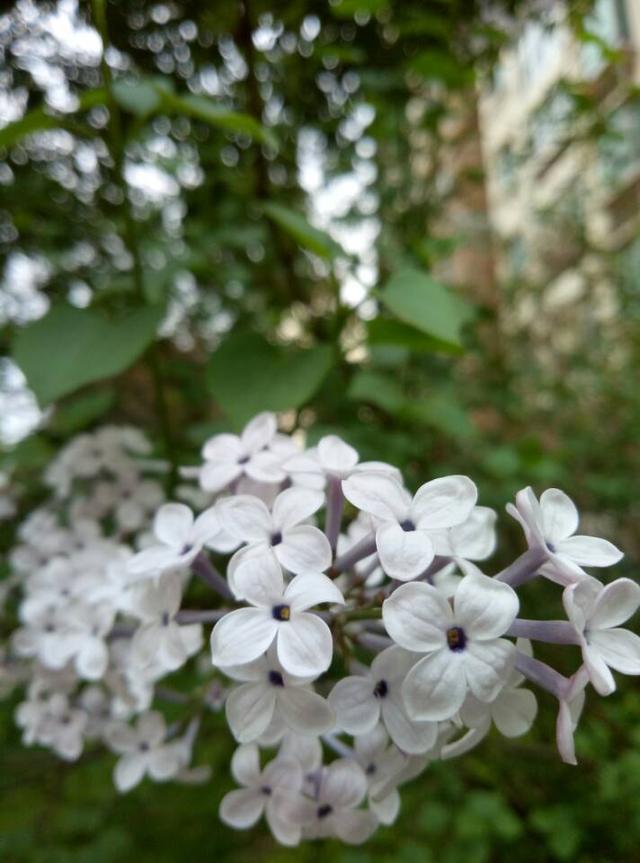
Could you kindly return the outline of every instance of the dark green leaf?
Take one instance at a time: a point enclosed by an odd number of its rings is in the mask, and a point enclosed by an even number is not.
[[[283,349],[272,346],[258,336],[250,334],[238,334],[229,336],[211,358],[208,371],[208,380],[211,392],[230,419],[239,427],[259,411],[268,409],[278,411],[300,407],[311,399],[322,383],[332,364],[332,349],[328,346],[321,346],[306,350]]]
[[[48,426],[53,432],[65,435],[74,433],[84,428],[107,412],[113,406],[115,399],[115,392],[111,389],[104,389],[80,395],[70,399],[56,409]]]
[[[385,306],[400,320],[448,346],[461,348],[460,336],[462,324],[469,318],[470,308],[453,294],[448,289],[425,273],[415,269],[407,268],[392,275],[380,293],[380,298]]]
[[[125,78],[115,81],[113,87],[113,96],[120,107],[137,116],[143,118],[158,110],[162,103],[162,95],[155,83],[149,79],[142,79]]]
[[[25,375],[40,404],[45,405],[89,383],[114,376],[127,369],[139,357],[154,338],[163,313],[159,307],[145,307],[109,320],[93,309],[79,309],[62,303],[52,307],[45,317],[18,331],[13,342],[13,357]]]
[[[169,93],[164,93],[164,106],[176,112],[202,121],[216,128],[239,134],[245,134],[272,147],[277,149],[277,139],[273,132],[263,126],[251,116],[225,107],[212,99],[204,96],[194,95],[177,96]]]
[[[339,245],[325,232],[310,225],[306,218],[293,210],[276,203],[268,203],[263,205],[263,211],[267,216],[302,247],[326,259],[332,259],[341,251]]]
[[[398,320],[379,317],[372,320],[367,324],[368,338],[370,346],[394,346],[403,348],[416,353],[431,353],[435,352],[460,353],[461,348],[448,342],[444,342],[429,336],[413,327]]]
[[[348,397],[353,400],[366,402],[375,405],[392,414],[398,413],[403,407],[405,403],[405,398],[401,388],[395,380],[378,373],[364,370],[357,373],[354,377],[348,390]]]

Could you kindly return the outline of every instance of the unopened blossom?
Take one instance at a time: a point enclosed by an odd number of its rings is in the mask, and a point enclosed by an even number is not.
[[[272,833],[281,844],[293,847],[300,842],[302,818],[299,812],[304,804],[300,796],[303,780],[302,767],[296,759],[278,756],[261,771],[258,747],[254,744],[247,744],[237,748],[231,762],[231,774],[241,788],[227,793],[221,802],[219,813],[223,822],[237,829],[246,829],[254,825],[263,814]]]
[[[529,731],[537,715],[537,701],[533,692],[521,686],[525,679],[517,670],[513,669],[504,687],[492,702],[479,701],[472,693],[468,693],[460,711],[460,719],[469,728],[490,728],[492,721],[500,733],[509,738],[521,736]],[[527,655],[532,655],[530,643],[524,639],[517,639],[517,649]]]
[[[515,658],[515,645],[501,637],[508,630],[516,616],[519,606],[517,595],[508,585],[489,578],[468,564],[469,569],[456,591],[452,605],[434,586],[419,582],[399,586],[383,604],[383,618],[386,629],[395,642],[406,649],[424,655],[408,673],[401,690],[408,715],[415,720],[443,720],[452,717],[462,705],[469,690],[481,701],[492,701],[507,681]]]
[[[138,587],[135,599],[131,604],[131,610],[140,620],[141,624],[134,633],[131,644],[131,657],[135,663],[146,667],[153,662],[160,664],[166,671],[173,671],[182,666],[190,656],[198,652],[202,644],[202,624],[181,625],[174,620],[180,608],[182,596],[182,585],[178,576],[166,575],[157,582],[145,582]]]
[[[199,471],[200,484],[205,491],[214,492],[220,491],[245,474],[251,478],[266,483],[280,483],[287,477],[281,466],[281,459],[278,454],[269,450],[276,437],[277,429],[276,417],[273,413],[264,412],[253,418],[245,427],[240,435],[225,433],[216,435],[208,440],[203,447],[202,453],[204,464]]]
[[[393,646],[384,650],[373,660],[369,673],[345,677],[338,681],[329,696],[329,702],[335,711],[338,728],[355,735],[370,732],[381,720],[394,743],[405,752],[413,754],[426,752],[434,746],[437,738],[438,726],[436,722],[411,720],[408,716],[401,693],[401,687],[408,673],[421,657],[397,646]]]
[[[626,578],[620,578],[604,586],[595,579],[589,577],[567,587],[563,593],[563,603],[568,617],[579,636],[583,659],[591,682],[598,693],[604,696],[611,694],[617,688],[610,669],[629,675],[640,675],[640,636],[618,626],[630,618],[640,606],[640,585]]]
[[[354,505],[378,519],[380,523],[376,531],[376,546],[383,569],[392,578],[407,581],[419,576],[431,563],[435,554],[432,533],[462,524],[469,516],[476,502],[477,490],[473,482],[465,476],[452,476],[435,479],[421,486],[413,497],[392,475],[382,472],[363,472],[353,474],[342,483],[344,496]]]
[[[354,759],[338,759],[322,769],[314,800],[308,800],[304,826],[304,835],[309,838],[321,838],[336,837],[349,844],[362,844],[372,835],[377,825],[377,820],[371,812],[358,808],[367,795],[368,785],[366,776],[360,765]]]
[[[516,504],[507,504],[506,511],[521,524],[529,547],[539,549],[543,556],[542,573],[551,579],[565,585],[585,577],[583,567],[605,567],[617,563],[623,556],[622,552],[606,539],[576,534],[579,522],[578,512],[572,500],[561,490],[553,488],[544,491],[538,500],[531,488],[527,487],[516,494]]]
[[[291,488],[282,492],[276,497],[270,510],[261,499],[248,495],[237,495],[220,499],[217,505],[217,511],[222,525],[229,534],[245,544],[251,552],[272,550],[284,568],[296,574],[307,571],[323,572],[330,564],[332,555],[328,539],[317,527],[304,523],[324,504],[324,495],[319,492],[302,488]],[[240,599],[234,580],[229,579],[231,587]],[[246,552],[244,548],[238,555],[245,556]]]
[[[237,544],[226,536],[221,527],[215,508],[211,507],[203,512],[195,519],[191,510],[185,504],[175,503],[166,503],[157,511],[154,521],[154,531],[157,543],[139,552],[128,563],[128,572],[135,577],[156,576],[164,572],[189,566],[205,546],[228,551],[232,550]]]
[[[211,636],[212,662],[220,667],[235,666],[253,661],[263,654],[275,640],[278,660],[288,673],[302,677],[316,677],[330,666],[333,654],[333,640],[327,623],[308,610],[322,603],[341,604],[345,601],[340,591],[330,579],[318,572],[295,576],[286,587],[280,565],[273,554],[247,559],[235,572],[235,582],[239,593],[252,607],[238,609],[229,613],[216,623]]]
[[[139,783],[147,773],[154,781],[165,781],[176,775],[183,765],[183,754],[178,743],[165,743],[166,733],[166,726],[162,715],[154,710],[140,715],[135,728],[123,723],[115,723],[106,731],[106,739],[112,750],[120,755],[114,771],[114,782],[119,791],[126,792]]]
[[[259,738],[277,715],[285,727],[299,734],[316,736],[333,729],[335,716],[327,701],[314,691],[309,679],[296,677],[287,673],[277,659],[275,652],[272,648],[267,654],[246,665],[224,669],[225,674],[242,683],[230,692],[225,703],[227,719],[232,732],[240,743],[250,742]]]

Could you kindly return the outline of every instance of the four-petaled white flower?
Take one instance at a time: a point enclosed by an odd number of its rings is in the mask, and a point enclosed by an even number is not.
[[[375,471],[388,472],[399,479],[400,475],[397,469],[383,462],[359,462],[359,454],[355,449],[336,435],[328,435],[321,438],[316,446],[308,449],[303,453],[293,455],[284,464],[284,468],[291,476],[293,481],[303,484],[310,484],[315,487],[324,485],[325,478],[330,477],[340,479],[345,479],[355,471]]]
[[[333,640],[328,626],[320,617],[307,610],[321,603],[344,603],[344,598],[336,585],[327,577],[317,572],[295,576],[286,587],[280,565],[272,553],[245,560],[235,572],[235,582],[239,593],[254,607],[235,610],[226,615],[215,625],[211,637],[212,662],[221,667],[249,663],[264,653],[275,640],[278,659],[288,673],[302,677],[314,677],[326,670],[331,663],[333,652]]]
[[[624,555],[615,545],[604,539],[590,536],[575,535],[579,522],[578,511],[569,497],[559,489],[552,488],[542,492],[539,502],[531,488],[527,487],[516,494],[516,504],[507,504],[506,511],[522,525],[529,548],[539,548],[546,558],[541,568],[541,573],[564,586],[585,577],[584,566],[605,567],[617,563]]]
[[[202,453],[205,462],[199,471],[200,484],[206,492],[219,492],[243,475],[264,483],[280,483],[287,477],[280,465],[282,460],[277,453],[271,452],[269,448],[276,437],[277,427],[275,415],[269,412],[264,412],[253,418],[245,427],[240,436],[228,433],[218,434],[207,441],[204,445]]]
[[[516,649],[514,644],[500,637],[507,631],[515,619],[519,606],[517,595],[508,585],[489,578],[467,563],[468,571],[456,591],[452,608],[449,602],[436,588],[422,582],[402,585],[383,603],[383,620],[389,635],[401,646],[416,653],[426,654],[409,672],[402,687],[404,701],[410,718],[422,720],[444,720],[453,717],[462,705],[469,690],[481,701],[492,701],[506,682],[513,665]]]
[[[390,825],[396,820],[400,808],[400,796],[396,787],[403,778],[403,772],[409,761],[409,757],[399,750],[397,746],[389,743],[389,738],[383,726],[379,724],[370,731],[355,737],[354,743],[355,757],[365,773],[368,784],[368,802],[371,809],[381,824]]]
[[[304,827],[304,835],[310,838],[337,837],[349,844],[361,844],[371,836],[377,825],[377,819],[371,812],[357,808],[366,796],[368,788],[366,776],[359,764],[354,759],[338,759],[322,769],[314,801],[308,801]]]
[[[303,783],[302,767],[296,759],[279,756],[261,771],[258,747],[254,744],[246,744],[236,749],[231,762],[231,772],[233,777],[242,788],[227,793],[221,801],[219,812],[221,821],[237,829],[246,829],[254,825],[263,814],[275,838],[284,845],[293,846],[299,843],[301,835],[302,809],[304,802],[299,794]]]
[[[255,552],[272,550],[285,569],[296,574],[307,571],[323,572],[330,564],[332,555],[329,542],[325,534],[312,524],[302,524],[324,504],[324,495],[319,492],[302,488],[290,488],[280,493],[276,498],[270,511],[264,502],[256,497],[248,495],[237,495],[219,500],[217,505],[220,521],[227,532],[248,545],[237,554],[240,559]],[[238,598],[242,598],[232,574],[235,568],[235,563],[228,574],[230,586]]]
[[[202,645],[202,625],[196,624],[181,625],[174,620],[179,610],[182,596],[181,582],[178,576],[166,575],[157,582],[147,582],[135,587],[136,595],[131,604],[131,610],[142,622],[133,635],[131,646],[131,659],[144,668],[154,663],[158,663],[167,671],[174,671],[185,663],[188,657],[196,653]]]
[[[401,693],[401,687],[408,673],[421,657],[396,646],[392,646],[381,652],[373,661],[368,674],[343,678],[334,687],[328,699],[335,712],[338,728],[355,735],[371,731],[381,719],[391,738],[400,749],[411,754],[425,753],[433,747],[437,739],[438,727],[437,722],[413,721],[407,714]]]
[[[477,488],[469,478],[462,476],[449,476],[433,480],[421,486],[413,497],[391,474],[379,472],[353,474],[343,482],[344,495],[351,503],[381,521],[376,533],[376,544],[382,567],[389,576],[398,580],[407,581],[417,577],[429,566],[435,555],[432,532],[450,528],[465,522],[472,511],[477,499]]]
[[[327,701],[314,691],[308,678],[296,677],[287,673],[279,662],[272,647],[265,655],[246,665],[223,668],[225,674],[242,683],[229,693],[225,703],[227,719],[232,732],[240,743],[250,742],[260,737],[274,719],[280,718],[284,726],[299,734],[316,736],[332,730],[335,722],[335,716]]]
[[[617,688],[610,668],[628,675],[640,675],[640,636],[619,626],[635,613],[640,605],[640,585],[626,578],[620,578],[605,586],[595,579],[589,577],[564,589],[563,602],[567,615],[579,635],[583,659],[591,682],[598,693],[605,696],[610,694]]]
[[[230,551],[237,547],[237,542],[229,538],[222,529],[215,508],[211,507],[203,512],[195,519],[190,508],[180,503],[167,503],[158,510],[154,520],[154,533],[159,542],[139,552],[128,561],[127,568],[129,573],[136,578],[155,577],[167,571],[188,567],[205,546],[221,551]]]
[[[121,756],[116,764],[114,772],[114,782],[119,791],[126,792],[139,783],[146,773],[156,781],[165,781],[176,775],[184,764],[181,742],[165,743],[166,727],[163,716],[154,710],[140,715],[135,729],[123,723],[114,723],[106,730],[105,737],[112,750]]]

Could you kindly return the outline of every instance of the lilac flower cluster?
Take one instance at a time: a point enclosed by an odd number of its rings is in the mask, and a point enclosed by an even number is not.
[[[102,743],[117,756],[113,782],[124,793],[143,780],[197,782],[208,779],[208,766],[191,767],[192,753],[213,712],[224,709],[229,730],[238,744],[230,766],[237,788],[226,793],[219,811],[224,823],[240,830],[253,826],[263,815],[277,841],[292,846],[307,838],[332,836],[351,844],[366,841],[380,824],[392,824],[400,808],[399,787],[438,760],[460,756],[479,744],[493,726],[507,738],[526,734],[538,713],[535,689],[548,692],[558,703],[557,746],[563,761],[575,763],[573,736],[589,684],[602,696],[615,690],[613,671],[640,675],[640,637],[621,626],[640,606],[640,585],[624,577],[604,584],[586,571],[615,564],[623,555],[607,540],[578,535],[578,510],[562,490],[548,489],[538,499],[528,487],[506,508],[523,529],[528,549],[510,566],[490,577],[479,568],[496,546],[496,513],[477,504],[477,488],[467,476],[436,477],[411,494],[397,469],[382,462],[362,462],[353,448],[333,434],[304,450],[297,435],[279,434],[273,413],[255,416],[240,435],[220,434],[205,443],[202,465],[184,469],[185,482],[167,502],[159,478],[165,466],[149,459],[146,439],[134,429],[109,428],[75,439],[45,472],[52,496],[21,524],[7,594],[19,595],[19,622],[0,665],[0,689],[26,688],[16,716],[25,744],[47,746],[63,759],[77,760],[87,743]],[[538,577],[560,587],[564,620],[532,620],[521,617],[517,589]],[[569,678],[535,657],[532,642],[574,646],[580,664]],[[187,691],[181,677],[169,686],[165,678],[188,664],[197,683]],[[158,707],[165,701],[179,706],[183,718],[168,727]],[[203,627],[214,624],[207,644]]]

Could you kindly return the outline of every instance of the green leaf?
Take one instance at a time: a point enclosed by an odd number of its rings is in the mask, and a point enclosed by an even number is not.
[[[333,259],[341,250],[339,245],[325,232],[310,225],[306,218],[293,210],[276,203],[268,203],[263,205],[263,211],[269,218],[302,247],[326,259]]]
[[[216,128],[235,133],[245,134],[276,149],[279,144],[274,133],[260,124],[256,119],[249,115],[229,109],[214,100],[204,96],[190,94],[183,96],[178,96],[168,93],[164,93],[164,105],[169,109],[182,114],[202,121]]]
[[[408,268],[393,274],[379,294],[381,301],[399,320],[422,332],[448,347],[461,348],[461,327],[471,314],[468,305],[451,293],[448,289],[425,273],[413,268]]]
[[[158,307],[144,307],[113,318],[107,318],[93,309],[80,309],[61,303],[53,306],[43,318],[18,331],[13,342],[13,357],[25,375],[40,404],[44,406],[86,384],[114,376],[130,367],[153,340],[164,311]]]
[[[377,317],[367,324],[368,338],[369,345],[374,347],[381,346],[393,346],[417,353],[432,353],[436,352],[455,353],[459,354],[463,350],[458,346],[444,342],[427,335],[413,327],[398,320],[381,317]]]
[[[477,432],[467,412],[451,391],[443,390],[434,393],[421,400],[408,404],[406,413],[415,421],[421,422],[455,439],[467,439],[473,437]]]
[[[123,78],[114,82],[112,90],[114,98],[121,108],[141,118],[145,118],[159,109],[162,103],[162,94],[153,79],[145,79]]]
[[[115,392],[110,388],[84,394],[76,396],[65,403],[57,407],[49,423],[49,428],[56,433],[66,435],[74,433],[84,428],[107,412],[113,405],[115,401]]]
[[[79,108],[72,114],[51,114],[47,108],[36,108],[28,112],[21,118],[0,129],[0,147],[11,147],[28,135],[54,128],[63,128],[76,113],[87,110],[95,106],[106,102],[106,92],[102,87],[84,92],[79,99]]]
[[[388,0],[339,0],[331,5],[331,11],[333,15],[339,18],[352,18],[357,14],[366,14],[373,15],[389,7]]]
[[[405,398],[401,388],[395,380],[378,373],[364,370],[357,373],[351,381],[347,394],[351,400],[367,402],[381,408],[392,415],[401,411],[405,403]]]
[[[0,470],[18,470],[23,469],[30,470],[43,468],[51,460],[55,453],[53,446],[41,435],[34,434],[21,441],[13,447],[5,450],[0,450]]]
[[[244,333],[229,336],[212,356],[208,370],[208,382],[211,393],[234,424],[240,426],[258,412],[264,410],[279,411],[301,407],[313,397],[331,368],[333,359],[332,349],[328,346],[320,346],[306,350],[286,349],[273,346],[257,335]]]

